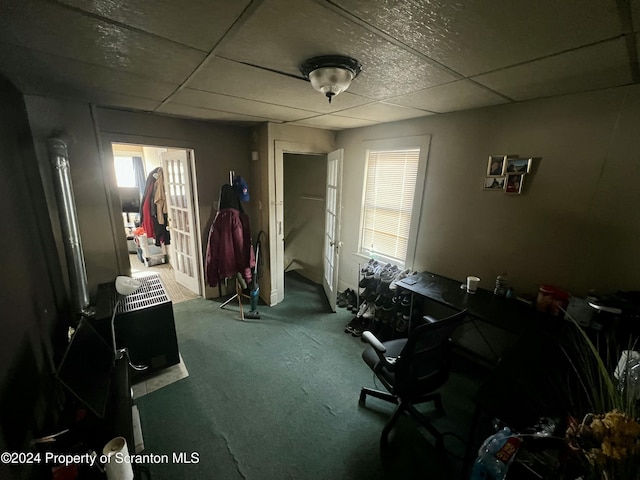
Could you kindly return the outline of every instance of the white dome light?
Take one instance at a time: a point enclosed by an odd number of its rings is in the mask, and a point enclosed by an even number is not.
[[[320,92],[327,97],[330,104],[333,97],[346,90],[349,86],[351,82],[361,71],[361,66],[358,61],[349,57],[336,55],[315,57],[305,61],[300,65],[300,69],[304,76],[309,79],[314,89]]]

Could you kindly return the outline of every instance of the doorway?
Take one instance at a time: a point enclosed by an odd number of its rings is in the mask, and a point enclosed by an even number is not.
[[[312,257],[312,266],[319,260],[321,267],[316,269],[312,268],[309,273],[317,278],[319,276],[331,310],[335,311],[336,306],[339,250],[341,246],[339,235],[341,204],[341,184],[343,149],[328,153],[324,152],[305,152],[304,145],[275,140],[273,206],[273,228],[271,253],[275,259],[275,270],[271,270],[272,286],[271,305],[284,301],[284,281],[285,271],[297,266],[305,267],[296,257],[299,251],[289,249],[285,262],[285,247],[287,243],[285,232],[285,201],[284,196],[287,191],[285,187],[285,155],[290,155],[288,164],[293,165],[298,158],[305,158],[309,162],[316,158],[314,174],[306,170],[300,172],[294,184],[303,183],[308,190],[302,191],[293,199],[291,195],[289,204],[304,210],[304,205],[310,202],[318,202],[317,206],[322,205],[322,214],[317,222],[307,222],[305,212],[303,224],[288,226],[289,248],[300,229],[308,224],[309,228],[322,226],[323,232],[312,237],[303,248],[313,252],[313,244],[321,246],[320,255]],[[318,171],[324,164],[324,172]],[[304,154],[308,157],[298,157]],[[321,157],[321,162],[316,161]]]
[[[310,154],[283,153],[283,191],[284,206],[283,210],[284,250],[284,272],[297,271],[300,275],[317,284],[322,284],[323,274],[323,245],[325,225],[325,210],[326,200],[325,195],[327,167],[327,155],[321,154],[314,155]]]
[[[169,296],[174,303],[195,298],[201,295],[201,251],[196,227],[197,207],[193,194],[194,176],[194,150],[142,145],[112,143],[114,165],[121,205],[131,272],[134,277],[156,274],[160,275]]]

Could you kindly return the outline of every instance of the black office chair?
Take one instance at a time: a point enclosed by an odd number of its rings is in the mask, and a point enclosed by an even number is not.
[[[362,387],[360,395],[360,404],[364,406],[367,394],[398,405],[384,429],[381,438],[381,447],[385,448],[388,443],[388,436],[401,414],[407,413],[435,437],[437,448],[443,448],[443,436],[415,406],[428,401],[434,401],[437,409],[443,411],[440,395],[437,391],[448,380],[451,361],[452,349],[451,335],[468,313],[464,310],[441,320],[436,320],[430,317],[423,317],[427,323],[413,328],[407,338],[393,340],[382,343],[369,331],[363,332],[363,339],[372,345],[361,354],[364,360],[384,386],[388,392]]]

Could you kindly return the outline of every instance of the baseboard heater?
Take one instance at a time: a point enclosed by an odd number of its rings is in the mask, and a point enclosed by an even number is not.
[[[127,348],[133,364],[149,365],[148,372],[165,368],[180,362],[172,303],[166,292],[159,275],[155,274],[139,278],[142,283],[141,287],[132,294],[125,297],[119,304],[115,322],[116,341],[118,348]],[[110,321],[117,298],[114,283],[99,284],[96,301],[96,315],[93,321],[98,332],[111,344]]]

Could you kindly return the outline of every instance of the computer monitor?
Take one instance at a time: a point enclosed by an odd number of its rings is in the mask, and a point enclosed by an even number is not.
[[[122,212],[129,213],[136,213],[140,212],[141,201],[141,197],[140,190],[136,187],[118,187],[119,193],[122,208]]]
[[[94,328],[87,319],[83,318],[76,329],[58,369],[57,376],[59,380],[79,401],[100,418],[104,417],[109,394],[111,379],[114,363],[114,353],[112,348]]]

